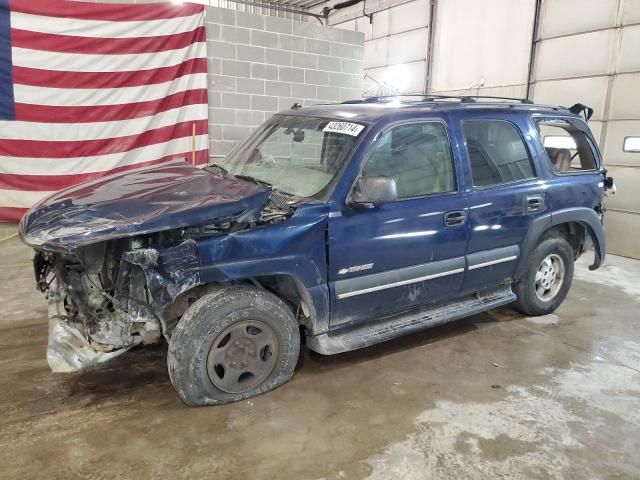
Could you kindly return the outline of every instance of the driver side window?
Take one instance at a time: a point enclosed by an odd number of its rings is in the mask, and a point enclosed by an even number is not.
[[[386,176],[394,179],[397,187],[398,198],[409,198],[456,191],[454,172],[448,137],[444,125],[438,122],[421,122],[401,125],[392,128],[384,133],[374,146],[362,172],[362,177],[375,176]]]

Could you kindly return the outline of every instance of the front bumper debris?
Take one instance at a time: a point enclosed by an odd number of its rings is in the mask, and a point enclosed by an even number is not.
[[[79,331],[64,321],[53,317],[49,321],[49,336],[47,352],[47,360],[51,370],[56,373],[66,373],[90,369],[108,361],[120,355],[132,347],[121,348],[110,352],[99,352],[94,349]]]
[[[66,373],[93,368],[118,356],[130,349],[131,347],[122,348],[107,352],[97,351],[89,342],[81,332],[68,322],[63,300],[56,280],[52,280],[47,293],[49,314],[49,332],[47,352],[47,361],[52,371],[56,373]]]

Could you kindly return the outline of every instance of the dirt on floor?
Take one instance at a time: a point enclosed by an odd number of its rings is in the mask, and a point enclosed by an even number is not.
[[[0,321],[0,478],[71,478],[356,479],[545,478],[640,478],[640,262],[611,256],[601,271],[588,273],[585,260],[580,262],[569,298],[555,314],[531,319],[505,308],[454,323],[360,351],[329,357],[304,352],[303,362],[292,381],[274,392],[237,404],[193,409],[185,407],[175,394],[166,371],[166,346],[137,349],[94,371],[72,374],[52,374],[46,363],[47,326],[45,301],[35,288],[28,249],[15,238],[0,241],[0,300],[3,312]],[[12,233],[10,228],[0,229],[0,239]]]

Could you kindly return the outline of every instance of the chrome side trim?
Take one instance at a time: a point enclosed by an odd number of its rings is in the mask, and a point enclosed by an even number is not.
[[[469,271],[489,266],[512,261],[520,257],[520,250],[518,245],[510,245],[512,246],[502,247],[472,253],[467,255],[467,267]]]
[[[485,262],[478,264],[469,266],[467,269],[472,270],[489,266],[514,260],[518,258],[517,254],[511,256],[502,258]]]
[[[464,267],[452,270],[433,274],[391,283],[389,284],[375,286],[359,290],[351,291],[336,295],[338,299],[342,299],[386,289],[410,284],[450,275],[464,272]]]

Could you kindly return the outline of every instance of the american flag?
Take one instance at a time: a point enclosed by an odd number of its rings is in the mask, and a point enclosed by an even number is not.
[[[178,158],[192,159],[193,150],[197,164],[206,163],[208,155],[206,38],[203,6],[192,4],[105,4],[58,0],[0,0],[0,220],[17,221],[29,207],[54,191],[113,172],[155,164]]]

